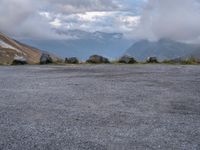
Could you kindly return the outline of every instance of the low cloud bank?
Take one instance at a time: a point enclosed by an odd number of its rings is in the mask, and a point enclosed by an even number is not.
[[[191,42],[199,42],[200,40],[200,1],[198,0],[148,0],[147,4],[142,13],[140,22],[137,27],[133,30],[138,39],[139,38],[146,38],[151,40],[155,40],[163,38],[167,38],[180,41]]]

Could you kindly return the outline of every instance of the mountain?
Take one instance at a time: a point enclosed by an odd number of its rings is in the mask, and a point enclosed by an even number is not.
[[[107,33],[98,31],[94,32],[88,32],[81,30],[69,30],[65,31],[61,30],[56,30],[56,34],[57,33],[60,35],[64,35],[70,38],[70,37],[74,39],[74,38],[77,39],[94,39],[99,40],[106,39],[113,40],[117,39],[121,39],[123,38],[123,34],[121,33]]]
[[[41,55],[41,51],[35,48],[33,48],[27,45],[21,43],[12,39],[5,35],[1,33],[0,34],[0,63],[3,64],[11,64],[14,58],[14,57],[18,56],[22,56],[26,58],[28,63],[32,64],[39,63],[39,60]]]
[[[159,60],[172,59],[178,58],[191,55],[191,54],[199,48],[200,47],[194,44],[188,44],[175,41],[167,39],[161,39],[157,41],[155,41],[141,40],[135,43],[127,50],[125,54],[128,55],[134,56],[136,59],[140,60],[144,60],[148,57],[149,57],[153,56],[158,58]]]
[[[38,64],[40,62],[40,58],[42,53],[48,53],[43,51],[42,51],[36,48],[29,46],[18,41],[12,39],[2,33],[0,33],[0,64],[11,64],[13,61],[15,57],[21,57],[26,58],[28,64]],[[58,58],[52,54],[50,54],[54,61],[60,59]]]
[[[198,48],[198,49],[194,51],[188,56],[185,57],[192,57],[200,60],[200,48]]]
[[[20,40],[23,42],[32,45],[41,49],[44,49],[57,54],[58,55],[64,58],[65,57],[77,57],[82,60],[84,60],[88,59],[91,55],[95,54],[102,55],[111,59],[116,58],[122,55],[129,46],[131,46],[132,42],[132,41],[123,38],[123,34],[119,33],[115,33],[93,32],[87,32],[79,30],[71,30],[67,31],[57,31],[60,35],[64,35],[71,38],[69,39],[59,40],[48,40],[26,39]]]

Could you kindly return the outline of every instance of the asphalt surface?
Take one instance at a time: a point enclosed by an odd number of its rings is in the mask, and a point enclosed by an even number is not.
[[[200,150],[200,66],[153,65],[80,65],[76,66],[18,66],[0,67],[0,150],[152,150]]]

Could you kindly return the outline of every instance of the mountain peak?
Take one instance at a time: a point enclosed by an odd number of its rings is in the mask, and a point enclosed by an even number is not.
[[[60,34],[64,35],[70,38],[70,36],[73,40],[73,38],[78,39],[101,39],[99,40],[104,39],[109,39],[107,40],[114,39],[121,39],[123,38],[123,34],[121,33],[109,33],[98,31],[93,32],[89,32],[81,30],[80,30],[74,29],[76,30],[65,30],[67,31],[56,30],[57,33]]]
[[[144,60],[148,57],[155,56],[160,60],[168,59],[172,59],[180,57],[191,54],[191,53],[197,49],[196,45],[193,45],[179,42],[166,38],[162,38],[161,40],[155,41],[141,40],[132,45],[126,52],[126,54],[133,56],[139,60]]]
[[[180,43],[180,42],[172,40],[173,39],[167,38],[162,38],[157,41],[160,43]]]

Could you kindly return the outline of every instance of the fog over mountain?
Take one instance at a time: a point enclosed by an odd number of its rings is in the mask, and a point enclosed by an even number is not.
[[[182,57],[186,58],[187,57],[194,56],[200,58],[199,52],[200,50],[200,20],[197,18],[200,18],[200,1],[198,0],[148,0],[146,7],[145,7],[141,16],[140,21],[138,25],[133,32],[137,38],[135,39],[141,39],[130,47],[125,54],[128,54],[134,56],[138,59],[143,60],[150,56],[157,56],[160,60],[167,59],[172,59]]]
[[[143,61],[147,59],[149,57],[156,57],[160,60],[167,60],[179,58],[186,58],[192,56],[194,56],[198,58],[200,58],[200,55],[196,56],[195,56],[198,51],[200,50],[200,45],[194,44],[188,44],[172,40],[168,39],[161,39],[157,41],[141,40],[133,44],[125,53],[126,55],[130,55],[134,57],[138,60]]]
[[[198,0],[148,0],[146,7],[145,7],[141,16],[140,22],[134,32],[135,33],[137,34],[138,38],[142,38],[152,40],[158,40],[162,38],[164,38],[181,41],[186,42],[193,42],[197,43],[200,42],[200,27],[199,29],[200,23],[200,1]]]

